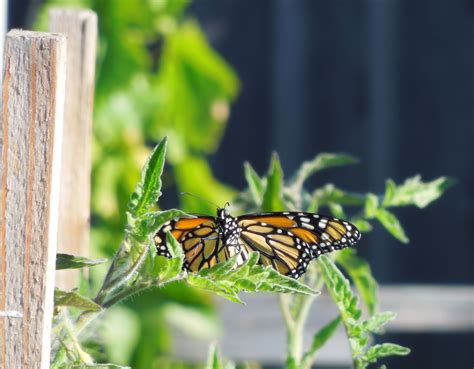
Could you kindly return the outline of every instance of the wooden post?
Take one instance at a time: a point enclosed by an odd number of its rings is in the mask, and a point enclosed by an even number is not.
[[[51,326],[53,311],[54,278],[59,198],[59,178],[65,79],[66,41],[64,35],[13,30],[6,35],[3,80],[2,127],[0,146],[1,157],[0,164],[1,181],[0,204],[0,313],[0,367],[4,369],[49,368]]]
[[[91,10],[58,9],[49,10],[49,31],[65,34],[67,38],[68,50],[66,73],[66,88],[64,118],[64,128],[62,152],[62,163],[58,235],[58,252],[76,255],[87,256],[89,247],[90,231],[90,215],[91,139],[95,74],[96,47],[97,31],[97,15]],[[56,272],[56,285],[63,289],[71,289],[77,286],[78,270],[65,270]]]

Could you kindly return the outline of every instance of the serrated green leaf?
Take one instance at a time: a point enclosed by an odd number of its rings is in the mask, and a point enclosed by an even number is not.
[[[282,199],[283,173],[279,159],[277,154],[275,152],[272,156],[270,167],[267,177],[267,185],[263,196],[262,209],[264,211],[281,211],[285,209]]]
[[[405,356],[409,354],[411,350],[405,347],[396,344],[388,343],[384,343],[382,344],[378,344],[370,347],[364,355],[360,357],[360,360],[367,363],[374,363],[380,358],[391,356]]]
[[[293,183],[292,187],[294,187],[298,192],[302,187],[305,180],[316,172],[333,167],[346,165],[358,163],[358,161],[355,157],[343,154],[321,153],[311,160],[303,162],[300,168],[297,172],[292,182]]]
[[[265,189],[264,182],[248,162],[244,162],[244,168],[245,176],[253,201],[259,207],[262,202]]]
[[[376,210],[376,214],[375,215],[377,219],[389,232],[391,234],[397,239],[403,243],[408,243],[409,240],[405,233],[404,229],[402,228],[401,224],[394,214],[383,208],[381,208]]]
[[[205,277],[201,277],[200,275],[191,273],[188,277],[187,281],[192,286],[216,293],[216,294],[225,298],[235,303],[244,304],[242,300],[238,296],[236,289],[232,288],[221,281],[216,281],[209,279]]]
[[[424,208],[437,199],[443,194],[445,190],[452,186],[455,182],[453,179],[445,177],[441,177],[430,182],[423,182],[420,175],[419,175],[406,179],[404,183],[398,186],[397,186],[393,180],[389,179],[386,182],[386,188],[383,203],[383,207],[404,206],[414,205],[420,208]]]
[[[199,271],[199,275],[205,277],[209,276],[213,278],[214,279],[219,279],[226,276],[231,270],[236,268],[237,255],[234,255],[226,261],[224,262],[218,263],[213,266],[210,268],[206,268]]]
[[[106,262],[108,259],[91,259],[84,257],[66,254],[58,253],[56,256],[56,270],[71,269],[76,269],[98,265]]]
[[[369,193],[366,196],[365,206],[364,210],[365,216],[369,219],[371,219],[375,217],[379,208],[379,200],[378,198],[375,194]]]
[[[64,291],[56,288],[54,292],[54,302],[55,306],[65,306],[74,307],[82,310],[89,311],[101,311],[102,307],[90,299],[80,295],[78,293],[71,291]]]
[[[367,308],[370,315],[373,315],[377,309],[378,304],[377,289],[377,283],[372,274],[370,266],[366,261],[356,255],[354,250],[347,249],[339,254],[337,261],[344,269],[353,281],[363,301]]]
[[[134,224],[132,231],[133,236],[138,239],[143,241],[144,240],[155,234],[164,223],[170,220],[183,217],[184,218],[189,217],[193,217],[180,210],[176,209],[171,209],[165,211],[149,212],[142,215],[135,219]]]
[[[396,315],[395,313],[388,311],[384,312],[378,313],[363,322],[362,323],[362,328],[363,330],[375,333],[380,333],[383,326],[393,319],[395,319]]]
[[[313,337],[311,345],[309,349],[305,354],[303,360],[309,360],[307,358],[313,357],[317,352],[321,348],[325,345],[327,341],[331,338],[336,331],[341,321],[341,317],[339,316],[334,319],[321,328]]]
[[[167,142],[166,136],[155,148],[141,172],[141,179],[137,185],[132,195],[128,205],[129,211],[133,216],[137,217],[147,212],[157,201],[161,195],[161,174],[162,174],[165,161]]]
[[[352,292],[348,281],[332,261],[323,255],[317,259],[321,268],[322,276],[332,300],[335,302],[340,312],[342,320],[346,328],[353,358],[359,355],[368,342],[368,337],[366,337],[358,322],[362,314],[361,310],[357,307],[357,298]]]

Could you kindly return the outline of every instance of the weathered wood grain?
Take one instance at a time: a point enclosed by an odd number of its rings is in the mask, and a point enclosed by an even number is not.
[[[65,34],[67,38],[68,53],[66,71],[66,87],[62,155],[58,236],[58,252],[76,255],[87,256],[89,247],[90,235],[91,151],[91,139],[95,74],[96,47],[97,33],[97,17],[94,11],[56,8],[49,11],[49,31]],[[65,289],[71,289],[77,286],[78,270],[65,270],[56,272],[56,286]]]
[[[21,314],[22,318],[0,317],[0,367],[4,369],[49,368],[51,322],[53,307],[54,278],[59,196],[59,177],[65,78],[66,40],[63,35],[13,30],[7,34],[5,45],[2,116],[2,126],[0,146],[1,157],[0,164],[1,181],[0,204],[0,311],[12,311]]]

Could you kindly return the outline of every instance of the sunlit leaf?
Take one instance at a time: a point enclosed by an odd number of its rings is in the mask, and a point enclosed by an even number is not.
[[[404,183],[397,186],[393,180],[389,179],[387,180],[385,194],[383,201],[383,206],[387,207],[396,206],[403,206],[414,205],[420,208],[424,208],[437,199],[450,187],[456,182],[453,179],[445,177],[441,177],[430,182],[422,182],[420,174],[411,178],[406,179]]]
[[[244,162],[244,167],[245,177],[251,193],[255,204],[260,205],[262,201],[265,189],[263,181],[248,162]]]
[[[377,219],[395,238],[404,243],[408,243],[410,241],[406,235],[404,230],[401,225],[399,221],[394,214],[385,209],[381,208],[376,210],[376,214],[375,215]]]
[[[280,211],[284,210],[284,205],[282,199],[283,173],[279,159],[277,155],[273,153],[267,177],[267,185],[263,196],[262,211]]]
[[[299,191],[302,187],[305,180],[312,175],[317,172],[332,167],[353,164],[357,163],[358,161],[355,157],[343,154],[321,153],[311,160],[303,162],[300,168],[296,174],[293,182],[293,186]]]
[[[80,295],[78,293],[71,291],[64,291],[56,288],[54,292],[54,300],[55,306],[65,306],[74,307],[83,310],[94,311],[98,311],[102,310],[101,306],[96,303],[90,299]]]
[[[372,274],[370,266],[366,261],[356,255],[354,251],[349,249],[347,249],[339,254],[337,261],[351,278],[360,294],[361,297],[367,307],[369,314],[372,315],[376,312],[378,304],[377,291],[377,284]]]
[[[311,345],[307,352],[304,354],[303,362],[307,361],[315,355],[319,349],[323,347],[326,343],[334,334],[339,326],[341,322],[341,317],[339,316],[334,319],[321,328],[313,337]]]
[[[140,182],[137,185],[129,203],[129,209],[132,215],[139,216],[143,214],[153,206],[161,195],[161,176],[163,169],[165,160],[167,141],[166,136],[155,148],[152,153],[147,162],[143,168]]]
[[[94,266],[104,263],[108,260],[106,259],[90,259],[85,257],[66,254],[60,253],[56,255],[56,270],[69,269],[76,269]]]

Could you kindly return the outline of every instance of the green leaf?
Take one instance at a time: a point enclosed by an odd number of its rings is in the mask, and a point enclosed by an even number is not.
[[[102,310],[101,306],[97,304],[93,301],[83,296],[82,296],[75,292],[69,291],[64,291],[56,288],[54,294],[54,302],[55,306],[68,306],[78,308],[82,310],[91,311],[100,311]]]
[[[333,216],[340,219],[346,219],[347,217],[342,206],[340,204],[332,202],[331,201],[328,205],[330,211]]]
[[[333,184],[327,184],[320,188],[316,189],[313,193],[313,201],[317,202],[319,206],[324,206],[330,203],[335,203],[339,204],[343,206],[355,206],[364,205],[366,200],[364,195],[356,193],[352,193],[338,188]]]
[[[90,259],[85,257],[77,256],[66,254],[58,253],[56,256],[56,270],[71,269],[76,269],[98,265],[106,262],[108,259]]]
[[[282,275],[272,268],[258,265],[259,255],[257,252],[252,252],[245,263],[235,269],[236,257],[231,258],[223,263],[219,263],[211,268],[201,270],[198,274],[192,273],[188,276],[188,283],[194,286],[211,291],[234,302],[243,303],[237,295],[241,292],[262,292],[297,293],[309,295],[313,295],[319,293],[309,287],[292,278]]]
[[[375,194],[369,193],[366,196],[365,207],[364,211],[365,215],[368,219],[371,219],[375,217],[379,208],[379,200],[378,198]]]
[[[251,193],[254,202],[258,207],[262,202],[265,189],[263,181],[249,163],[245,161],[244,166],[245,177]]]
[[[378,344],[373,346],[369,348],[365,354],[358,359],[361,361],[367,363],[375,363],[380,358],[391,356],[405,356],[410,353],[410,349],[396,344],[388,343],[384,343],[382,344]]]
[[[414,205],[420,208],[424,208],[437,199],[450,187],[456,182],[453,179],[445,177],[441,177],[430,182],[422,182],[420,174],[411,178],[406,179],[404,183],[398,186],[397,186],[393,180],[389,179],[386,182],[386,188],[383,203],[383,207],[402,206]]]
[[[140,216],[134,221],[132,233],[134,237],[140,240],[144,240],[155,234],[164,223],[173,219],[180,218],[188,218],[193,216],[187,214],[180,210],[176,209],[169,209],[171,210],[152,212],[146,213]]]
[[[311,160],[303,162],[303,163],[298,171],[295,176],[292,187],[299,191],[302,187],[305,180],[316,172],[333,167],[359,163],[355,157],[343,154],[321,153]]]
[[[375,333],[380,333],[384,325],[388,323],[390,321],[394,319],[395,319],[396,315],[395,313],[389,311],[378,313],[363,322],[362,323],[362,328],[366,331],[372,332]]]
[[[137,217],[148,211],[157,201],[161,195],[161,177],[165,161],[167,142],[166,136],[155,148],[152,153],[147,162],[142,170],[141,179],[137,185],[134,192],[131,197],[128,207],[133,216]]]
[[[323,278],[329,293],[339,309],[344,322],[350,325],[353,324],[351,320],[355,321],[359,319],[361,315],[361,311],[357,308],[357,297],[351,292],[349,281],[344,276],[331,259],[323,255],[317,259],[322,268],[321,269]]]
[[[334,319],[321,328],[313,337],[313,339],[310,348],[304,356],[303,361],[309,360],[309,358],[313,357],[319,349],[323,347],[326,343],[333,335],[336,331],[341,321],[341,317],[339,316]]]
[[[188,277],[187,281],[191,285],[195,287],[200,288],[212,292],[233,302],[243,304],[243,302],[238,296],[236,289],[231,286],[227,285],[221,281],[215,281],[205,277],[200,276],[199,274],[195,274],[191,273]]]
[[[377,309],[378,305],[377,288],[377,283],[372,274],[370,266],[366,261],[356,255],[354,250],[347,249],[342,252],[340,252],[337,261],[345,270],[352,280],[360,294],[360,295],[366,306],[370,315],[373,315]]]
[[[376,214],[375,215],[377,219],[389,232],[391,234],[397,239],[403,243],[408,243],[409,240],[404,231],[399,221],[394,214],[385,209],[381,208],[376,210]]]
[[[224,367],[219,355],[217,347],[215,344],[211,344],[209,350],[207,363],[205,369],[224,369]]]
[[[363,233],[365,232],[369,232],[372,230],[372,226],[369,222],[364,219],[360,217],[356,217],[351,219],[351,223],[355,225],[359,230],[359,231]]]
[[[279,159],[277,154],[275,152],[272,156],[270,167],[267,177],[267,185],[263,196],[262,211],[280,211],[285,209],[282,199],[283,173]]]

